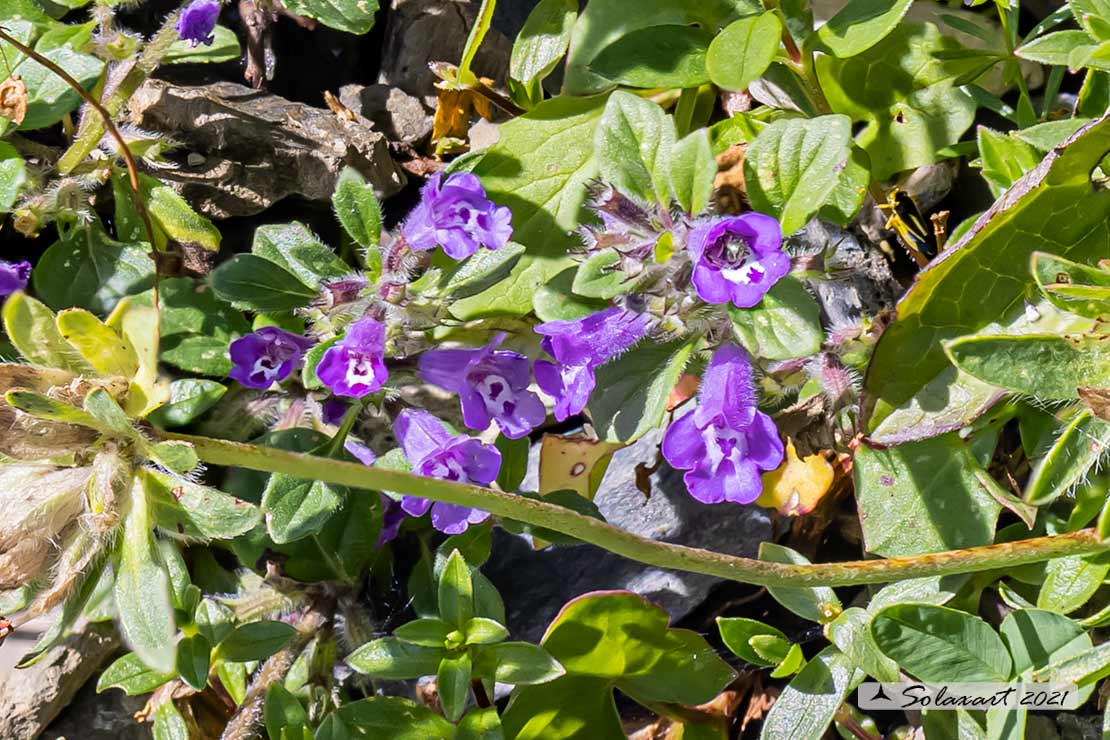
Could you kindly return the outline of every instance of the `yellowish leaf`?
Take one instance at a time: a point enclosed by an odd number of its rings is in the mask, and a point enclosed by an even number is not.
[[[760,506],[776,509],[782,515],[796,516],[806,514],[813,510],[824,495],[829,491],[834,479],[833,466],[819,453],[799,459],[792,439],[787,441],[784,462],[775,470],[762,474],[763,492],[756,502]]]
[[[621,448],[621,444],[589,439],[582,436],[544,435],[541,445],[539,472],[539,491],[541,495],[560,490],[572,490],[582,496],[592,500],[614,452]]]

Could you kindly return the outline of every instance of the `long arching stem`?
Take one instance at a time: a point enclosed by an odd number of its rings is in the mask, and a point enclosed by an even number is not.
[[[1094,553],[1110,549],[1110,543],[1101,543],[1094,529],[999,544],[918,556],[807,565],[792,565],[767,562],[647,539],[560,506],[499,491],[299,453],[203,437],[164,433],[163,437],[192,443],[200,459],[211,464],[286,474],[364,490],[391,491],[485,510],[495,515],[558,531],[632,560],[670,569],[706,574],[740,582],[768,586],[838,586],[896,581],[913,578],[1000,569],[1062,557]]]

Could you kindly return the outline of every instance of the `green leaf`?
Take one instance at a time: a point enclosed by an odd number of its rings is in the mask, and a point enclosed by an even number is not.
[[[209,662],[211,646],[206,638],[200,634],[182,638],[177,644],[176,667],[177,673],[186,684],[199,691],[203,691],[208,682]]]
[[[689,215],[695,215],[704,211],[710,202],[718,169],[709,138],[708,128],[694,131],[676,142],[673,146],[668,170],[671,190],[674,199]]]
[[[621,254],[614,248],[607,248],[592,254],[578,267],[571,287],[575,293],[589,298],[609,299],[628,291],[632,287],[627,275],[620,270]]]
[[[378,0],[289,0],[283,4],[292,13],[314,19],[331,28],[355,34],[366,34],[373,26],[375,13],[378,9]]]
[[[758,666],[770,667],[777,662],[765,658],[753,648],[751,642],[753,638],[760,636],[770,636],[789,644],[787,636],[776,628],[753,619],[741,618],[728,618],[718,617],[716,620],[722,640],[728,649],[743,660]]]
[[[472,170],[480,177],[489,197],[499,204],[510,207],[513,213],[514,240],[527,246],[528,251],[517,261],[508,277],[487,289],[452,304],[449,310],[457,319],[466,320],[495,315],[523,315],[529,312],[537,290],[571,263],[565,252],[574,242],[571,232],[578,227],[587,182],[597,173],[593,142],[595,129],[602,112],[604,99],[559,97],[540,104],[533,110],[502,125],[497,143],[488,149]]]
[[[782,360],[806,357],[819,351],[824,338],[820,323],[820,307],[800,281],[788,275],[777,282],[756,306],[748,309],[739,309],[729,305],[728,310],[736,337],[755,357],[772,360]]]
[[[1019,139],[980,125],[977,130],[977,140],[981,163],[981,171],[991,189],[992,194],[996,199],[1000,195],[1040,162],[1041,154],[1030,145]]]
[[[160,703],[154,711],[154,721],[152,732],[154,740],[190,740],[189,726],[177,708],[172,699]]]
[[[246,695],[247,670],[245,664],[224,661],[220,661],[217,666],[217,673],[222,685],[237,705],[242,703]]]
[[[443,647],[448,635],[455,630],[454,626],[438,618],[421,618],[406,623],[398,627],[394,632],[394,636],[398,639],[411,644],[427,647]]]
[[[804,654],[800,645],[787,643],[785,653],[780,660],[777,660],[778,665],[769,675],[773,678],[780,678],[792,675],[798,672],[805,661]],[[774,641],[776,639],[763,636],[754,638],[756,645],[762,640]]]
[[[857,607],[851,607],[840,614],[837,618],[827,625],[826,632],[829,640],[861,670],[878,681],[887,682],[897,682],[899,678],[898,665],[880,651],[873,638],[870,629],[872,615],[865,610]]]
[[[883,181],[898,172],[936,162],[940,157],[938,150],[956,143],[973,121],[976,104],[970,93],[954,85],[955,77],[964,70],[958,66],[966,62],[939,60],[936,54],[961,48],[957,41],[941,35],[934,25],[904,22],[881,41],[864,52],[845,60],[823,54],[817,57],[816,68],[820,85],[833,112],[847,115],[866,126],[855,137],[856,143],[869,154],[873,177]],[[875,79],[883,79],[882,84],[870,84]]]
[[[134,347],[122,336],[106,325],[94,315],[83,309],[70,309],[59,312],[56,320],[59,331],[64,339],[78,351],[86,362],[101,376],[119,376],[130,379],[138,375],[139,361]]]
[[[211,598],[204,598],[198,605],[194,615],[194,620],[200,635],[204,637],[211,645],[217,645],[233,631],[233,623],[234,613],[226,606]]]
[[[63,80],[54,73],[33,59],[26,58],[12,65],[11,73],[21,75],[28,92],[26,116],[18,129],[25,130],[44,128],[60,121],[64,115],[77,107],[81,100],[78,94]],[[91,55],[80,53],[66,46],[46,50],[36,48],[40,53],[65,71],[87,90],[91,90],[99,78],[104,68],[104,62]]]
[[[597,127],[595,138],[595,150],[600,178],[620,191],[649,203],[657,201],[665,204],[669,202],[670,194],[668,167],[675,134],[673,121],[656,103],[624,91],[615,91],[609,98]]]
[[[1023,493],[1025,500],[1034,505],[1041,505],[1051,502],[1077,485],[1100,459],[1110,444],[1110,424],[1094,416],[1088,410],[1081,410],[1074,414],[1061,429],[1046,453],[1035,462]]]
[[[769,67],[779,49],[783,30],[781,22],[774,12],[769,11],[761,14],[745,17],[733,22],[714,38],[709,46],[705,62],[709,77],[715,85],[727,90],[744,91],[753,82],[760,78]]]
[[[331,722],[324,722],[314,740],[347,740],[358,737],[373,738],[388,738],[392,740],[427,740],[434,739],[454,740],[455,728],[443,718],[428,708],[403,698],[387,696],[377,696],[348,703],[339,708],[330,718]],[[325,726],[329,724],[338,730],[325,731]]]
[[[175,660],[173,638],[176,628],[174,615],[170,600],[169,580],[158,555],[152,530],[152,512],[143,486],[135,485],[131,487],[130,506],[124,519],[123,532],[117,566],[114,591],[121,637],[146,665],[162,673],[173,671]]]
[[[1110,559],[1105,555],[1058,557],[1045,564],[1045,578],[1038,595],[1037,604],[1038,608],[1064,614],[1073,612],[1085,605],[1102,585],[1110,571]]]
[[[1020,609],[1009,613],[1000,625],[1000,633],[1010,652],[1013,662],[1012,677],[1029,680],[1034,670],[1041,669],[1052,663],[1081,654],[1092,647],[1091,637],[1075,622],[1053,612],[1031,609]]]
[[[1097,319],[1110,315],[1110,271],[1081,264],[1044,252],[1034,252],[1032,256],[1032,272],[1037,285],[1049,301],[1059,309],[1085,317]]]
[[[36,293],[43,301],[57,309],[75,306],[85,308],[96,314],[108,314],[123,296],[137,294],[151,287],[154,277],[154,265],[145,246],[118,242],[110,239],[98,221],[73,229],[52,245],[42,254],[32,274],[32,281]]]
[[[436,674],[440,662],[447,654],[444,649],[412,645],[394,637],[388,637],[371,641],[361,646],[347,657],[346,662],[357,671],[376,678],[387,679],[407,679]]]
[[[147,418],[163,428],[183,426],[188,424],[214,406],[228,390],[225,386],[215,381],[191,378],[187,378],[170,382],[170,401],[159,408]]]
[[[456,655],[445,656],[440,662],[437,673],[437,688],[446,718],[452,722],[457,722],[465,710],[467,699],[469,695],[471,674],[471,662],[469,654],[464,652]]]
[[[816,31],[818,39],[833,56],[844,58],[855,56],[874,46],[894,30],[908,11],[914,0],[851,0]]]
[[[853,667],[851,660],[830,645],[812,658],[784,689],[765,718],[760,740],[820,740],[849,692],[862,680],[863,675]]]
[[[502,434],[496,438],[495,445],[501,454],[501,464],[496,482],[502,491],[513,492],[519,488],[527,472],[528,459],[531,446],[530,440],[526,437],[519,439],[509,439]]]
[[[316,291],[308,286],[290,271],[270,260],[253,254],[239,254],[215,269],[210,276],[212,289],[218,297],[240,307],[260,312],[274,312],[288,310],[305,306],[316,296]]]
[[[252,246],[252,254],[267,259],[291,272],[305,285],[317,290],[325,280],[348,277],[352,269],[338,257],[332,249],[324,244],[303,224],[295,221],[287,224],[263,225],[256,230]]]
[[[1065,682],[1075,682],[1082,688],[1091,684],[1110,673],[1110,642],[1104,642],[1095,647],[1080,653],[1054,661],[1042,669],[1034,670],[1031,676],[1034,681]]]
[[[271,684],[266,691],[263,710],[263,718],[267,733],[272,740],[293,740],[302,736],[309,726],[307,714],[300,701],[278,680]]]
[[[621,37],[603,49],[589,66],[591,72],[614,83],[634,88],[695,88],[708,82],[710,78],[706,68],[706,53],[714,36],[700,28],[683,25],[660,25],[637,29]]]
[[[605,392],[593,394],[589,407],[590,414],[599,437],[608,442],[632,442],[660,425],[664,416],[669,396],[679,380],[694,347],[692,343],[679,341],[666,344],[641,343],[617,359],[597,369],[596,374],[598,388]]]
[[[887,607],[875,615],[871,628],[873,637],[880,650],[898,663],[902,669],[924,682],[942,681],[955,682],[995,681],[1000,683],[1009,679],[1012,667],[1011,657],[1000,637],[991,626],[977,617],[947,607],[919,604],[904,604]]]
[[[565,671],[558,661],[541,647],[525,642],[503,642],[481,648],[479,666],[485,666],[487,662],[493,664],[494,668],[491,675],[484,673],[498,682],[517,686],[543,684],[563,676]]]
[[[155,227],[159,229],[170,239],[179,243],[198,245],[212,252],[219,252],[221,236],[219,231],[210,220],[195,212],[185,199],[169,186],[161,183],[153,177],[140,175],[141,187],[149,214]],[[146,239],[145,233],[141,232],[131,235],[136,239]]]
[[[57,328],[55,315],[47,306],[21,292],[15,292],[6,299],[1,308],[5,333],[12,344],[27,361],[33,364],[67,370],[80,374],[93,374],[93,370],[81,357],[74,347],[65,340]]]
[[[525,247],[515,242],[510,242],[498,250],[481,249],[459,265],[457,270],[445,274],[441,290],[446,294],[474,291],[488,287],[510,270],[517,260],[525,251]]]
[[[552,72],[566,52],[570,39],[572,27],[577,17],[578,3],[574,0],[541,0],[530,12],[514,42],[509,65],[510,77],[526,86],[544,79]]]
[[[631,4],[626,0],[592,0],[580,16],[574,27],[568,52],[564,82],[564,93],[574,96],[589,95],[612,87],[612,82],[596,74],[591,68],[599,53],[621,38],[639,29],[660,25],[697,26],[713,34],[740,15],[761,10],[758,4],[751,2],[724,0],[644,0]]]
[[[455,740],[505,740],[501,727],[500,718],[496,707],[479,708],[475,707],[469,711],[458,725],[458,733]]]
[[[790,234],[801,228],[828,200],[836,186],[839,174],[847,167],[851,149],[851,122],[847,116],[835,115],[809,119],[787,119],[774,122],[761,131],[745,152],[744,171],[748,197],[756,210],[773,215],[781,221],[784,234]]]
[[[892,410],[904,405],[950,366],[942,343],[1021,313],[1033,280],[1028,267],[1031,255],[1044,241],[1028,238],[1028,234],[1050,234],[1054,254],[1077,261],[1093,261],[1103,254],[1107,238],[1107,216],[1110,204],[1088,176],[1110,147],[1110,121],[1099,121],[1081,130],[1064,148],[1049,155],[1044,164],[1022,181],[964,237],[946,251],[946,256],[919,273],[913,286],[899,302],[897,320],[887,328],[874,351],[865,384],[865,395],[874,401],[868,425],[872,430]],[[980,402],[964,408],[963,419],[969,419],[981,411]],[[964,295],[976,295],[976,301],[963,300]]]
[[[928,440],[908,443],[880,451],[863,446],[856,452],[854,470],[856,491],[866,551],[884,557],[914,555],[991,544],[1001,506],[989,491],[985,473],[956,434],[948,434]]]
[[[134,696],[148,693],[174,678],[174,674],[167,672],[158,672],[147,667],[136,653],[127,653],[116,660],[102,672],[97,682],[96,691],[100,693],[111,688],[118,688],[122,690],[129,696]]]
[[[1060,336],[1047,334],[1039,335],[1030,334],[1018,336],[979,335],[952,340],[944,345],[950,360],[961,370],[983,381],[1007,390],[1046,399],[1057,400],[1077,399],[1079,387],[1107,387],[1110,383],[1110,349],[1099,335]]]
[[[230,539],[254,529],[261,517],[258,507],[216,489],[153,470],[145,468],[139,471],[146,484],[155,525],[171,535],[202,539]]]
[[[226,376],[232,368],[228,353],[230,341],[225,338],[183,334],[178,334],[167,338],[161,347],[160,359],[187,372],[220,377]]]
[[[193,46],[191,42],[184,39],[179,39],[173,42],[161,60],[161,64],[206,63],[218,63],[238,59],[242,53],[236,34],[225,26],[217,25],[213,30],[214,41],[209,45],[203,45]]]
[[[16,149],[11,145],[5,142],[0,142],[0,214],[6,213],[16,201],[28,180],[25,161]]]
[[[572,267],[563,271],[536,291],[533,297],[533,309],[537,317],[542,321],[550,321],[562,319],[576,319],[607,308],[608,302],[595,299],[589,299],[576,295],[571,289],[578,268]]]
[[[544,685],[517,689],[501,720],[505,736],[517,740],[620,740],[627,740],[606,679],[588,676],[566,676],[558,680]]]
[[[337,180],[332,202],[338,219],[345,230],[357,244],[365,248],[377,247],[380,241],[382,225],[381,207],[372,187],[358,171],[348,166],[343,169]]]
[[[217,646],[220,659],[233,662],[261,661],[276,653],[287,645],[296,633],[295,628],[286,623],[269,620],[263,620],[240,625]]]
[[[346,494],[346,489],[319,481],[295,477],[282,473],[276,473],[270,476],[262,496],[261,509],[264,514],[269,535],[278,544],[292,542],[319,532],[342,505]]]
[[[467,644],[489,644],[503,641],[508,635],[508,630],[497,621],[482,617],[476,617],[469,620],[463,628]]]
[[[1080,30],[1066,30],[1049,33],[1037,38],[1015,50],[1016,56],[1027,61],[1038,62],[1043,64],[1065,66],[1069,65],[1071,55],[1078,49],[1093,50],[1096,46],[1085,32]]]
[[[827,587],[768,587],[768,591],[775,600],[791,611],[807,620],[824,624],[836,618],[842,611],[841,603],[833,590]],[[802,565],[809,564],[809,560],[792,549],[770,542],[762,542],[759,548],[759,559],[770,562]]]
[[[474,615],[474,596],[470,568],[459,551],[454,549],[449,557],[439,577],[438,600],[440,615],[443,620],[459,629],[463,628]]]

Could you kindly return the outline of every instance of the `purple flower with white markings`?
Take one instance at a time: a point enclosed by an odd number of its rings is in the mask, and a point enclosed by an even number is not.
[[[405,409],[398,417],[394,426],[395,434],[415,474],[463,483],[486,486],[497,478],[501,462],[501,455],[497,448],[467,435],[453,435],[438,418],[423,410]],[[452,535],[466,531],[470,524],[477,524],[489,518],[488,512],[444,502],[432,502],[426,498],[404,495],[400,507],[409,515],[419,517],[431,510],[431,522],[437,530]]]
[[[790,270],[790,258],[781,250],[782,238],[781,226],[778,221],[764,214],[751,212],[740,215],[719,218],[696,226],[687,237],[687,248],[695,262],[692,278],[698,297],[711,304],[731,303],[738,307],[745,308],[757,305],[768,290]]]
[[[379,494],[383,520],[377,543],[379,549],[384,545],[397,537],[401,525],[405,518],[405,513],[398,502],[384,494]],[[360,462],[367,466],[371,466],[377,461],[377,455],[366,445],[351,438],[344,441],[344,448]]]
[[[306,351],[314,344],[310,339],[272,326],[267,326],[231,342],[229,353],[233,366],[228,375],[246,387],[262,390],[269,388],[273,383],[283,381],[302,360]]]
[[[498,334],[487,346],[475,349],[443,349],[427,351],[420,357],[418,368],[420,376],[428,382],[459,395],[465,424],[472,429],[484,431],[494,420],[507,438],[514,439],[523,437],[545,420],[546,412],[543,403],[536,394],[528,389],[530,381],[530,362],[526,356],[513,351],[496,349],[503,339],[504,334]]]
[[[444,178],[442,173],[437,173],[422,188],[420,203],[412,210],[401,228],[404,239],[412,249],[420,251],[434,250],[439,245],[453,259],[460,260],[473,255],[481,245],[493,251],[505,246],[512,234],[511,213],[508,208],[496,205],[488,199],[478,177],[469,173],[455,173]]]
[[[195,47],[201,43],[210,46],[214,40],[213,32],[220,12],[220,4],[215,0],[195,0],[182,10],[175,27],[178,34],[181,39],[189,42],[191,47]]]
[[[555,399],[554,415],[560,422],[583,410],[596,383],[594,370],[634,345],[646,335],[652,321],[649,315],[615,307],[573,320],[556,320],[537,325],[533,330],[544,336],[541,347],[557,361],[536,360],[534,370],[537,383],[542,390]]]
[[[4,261],[0,261],[0,297],[9,295],[15,292],[25,290],[31,273],[31,264],[26,260],[15,263],[11,263]]]
[[[774,423],[768,415],[757,410],[750,358],[744,349],[731,345],[724,345],[715,352],[702,380],[697,407],[670,425],[663,436],[662,454],[671,466],[685,471],[684,481],[691,495],[702,503],[713,504],[724,502],[750,503],[758,498],[762,490],[761,472],[776,469],[783,461],[784,448]]]
[[[338,396],[362,397],[381,388],[388,376],[388,372],[384,364],[385,326],[373,318],[366,317],[349,324],[344,336],[335,344],[326,350],[316,368],[316,373],[321,382]]]

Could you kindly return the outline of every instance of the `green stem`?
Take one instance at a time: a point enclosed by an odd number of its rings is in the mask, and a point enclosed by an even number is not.
[[[491,489],[418,476],[408,473],[241,443],[182,434],[162,433],[163,438],[190,442],[201,460],[211,464],[282,473],[358,489],[387,490],[484,510],[495,515],[558,531],[632,560],[664,568],[706,574],[739,582],[767,586],[839,586],[886,582],[923,577],[1001,569],[1058,558],[1106,551],[1110,545],[1100,542],[1094,529],[1000,544],[918,556],[809,565],[796,565],[767,562],[647,539],[560,506]]]

